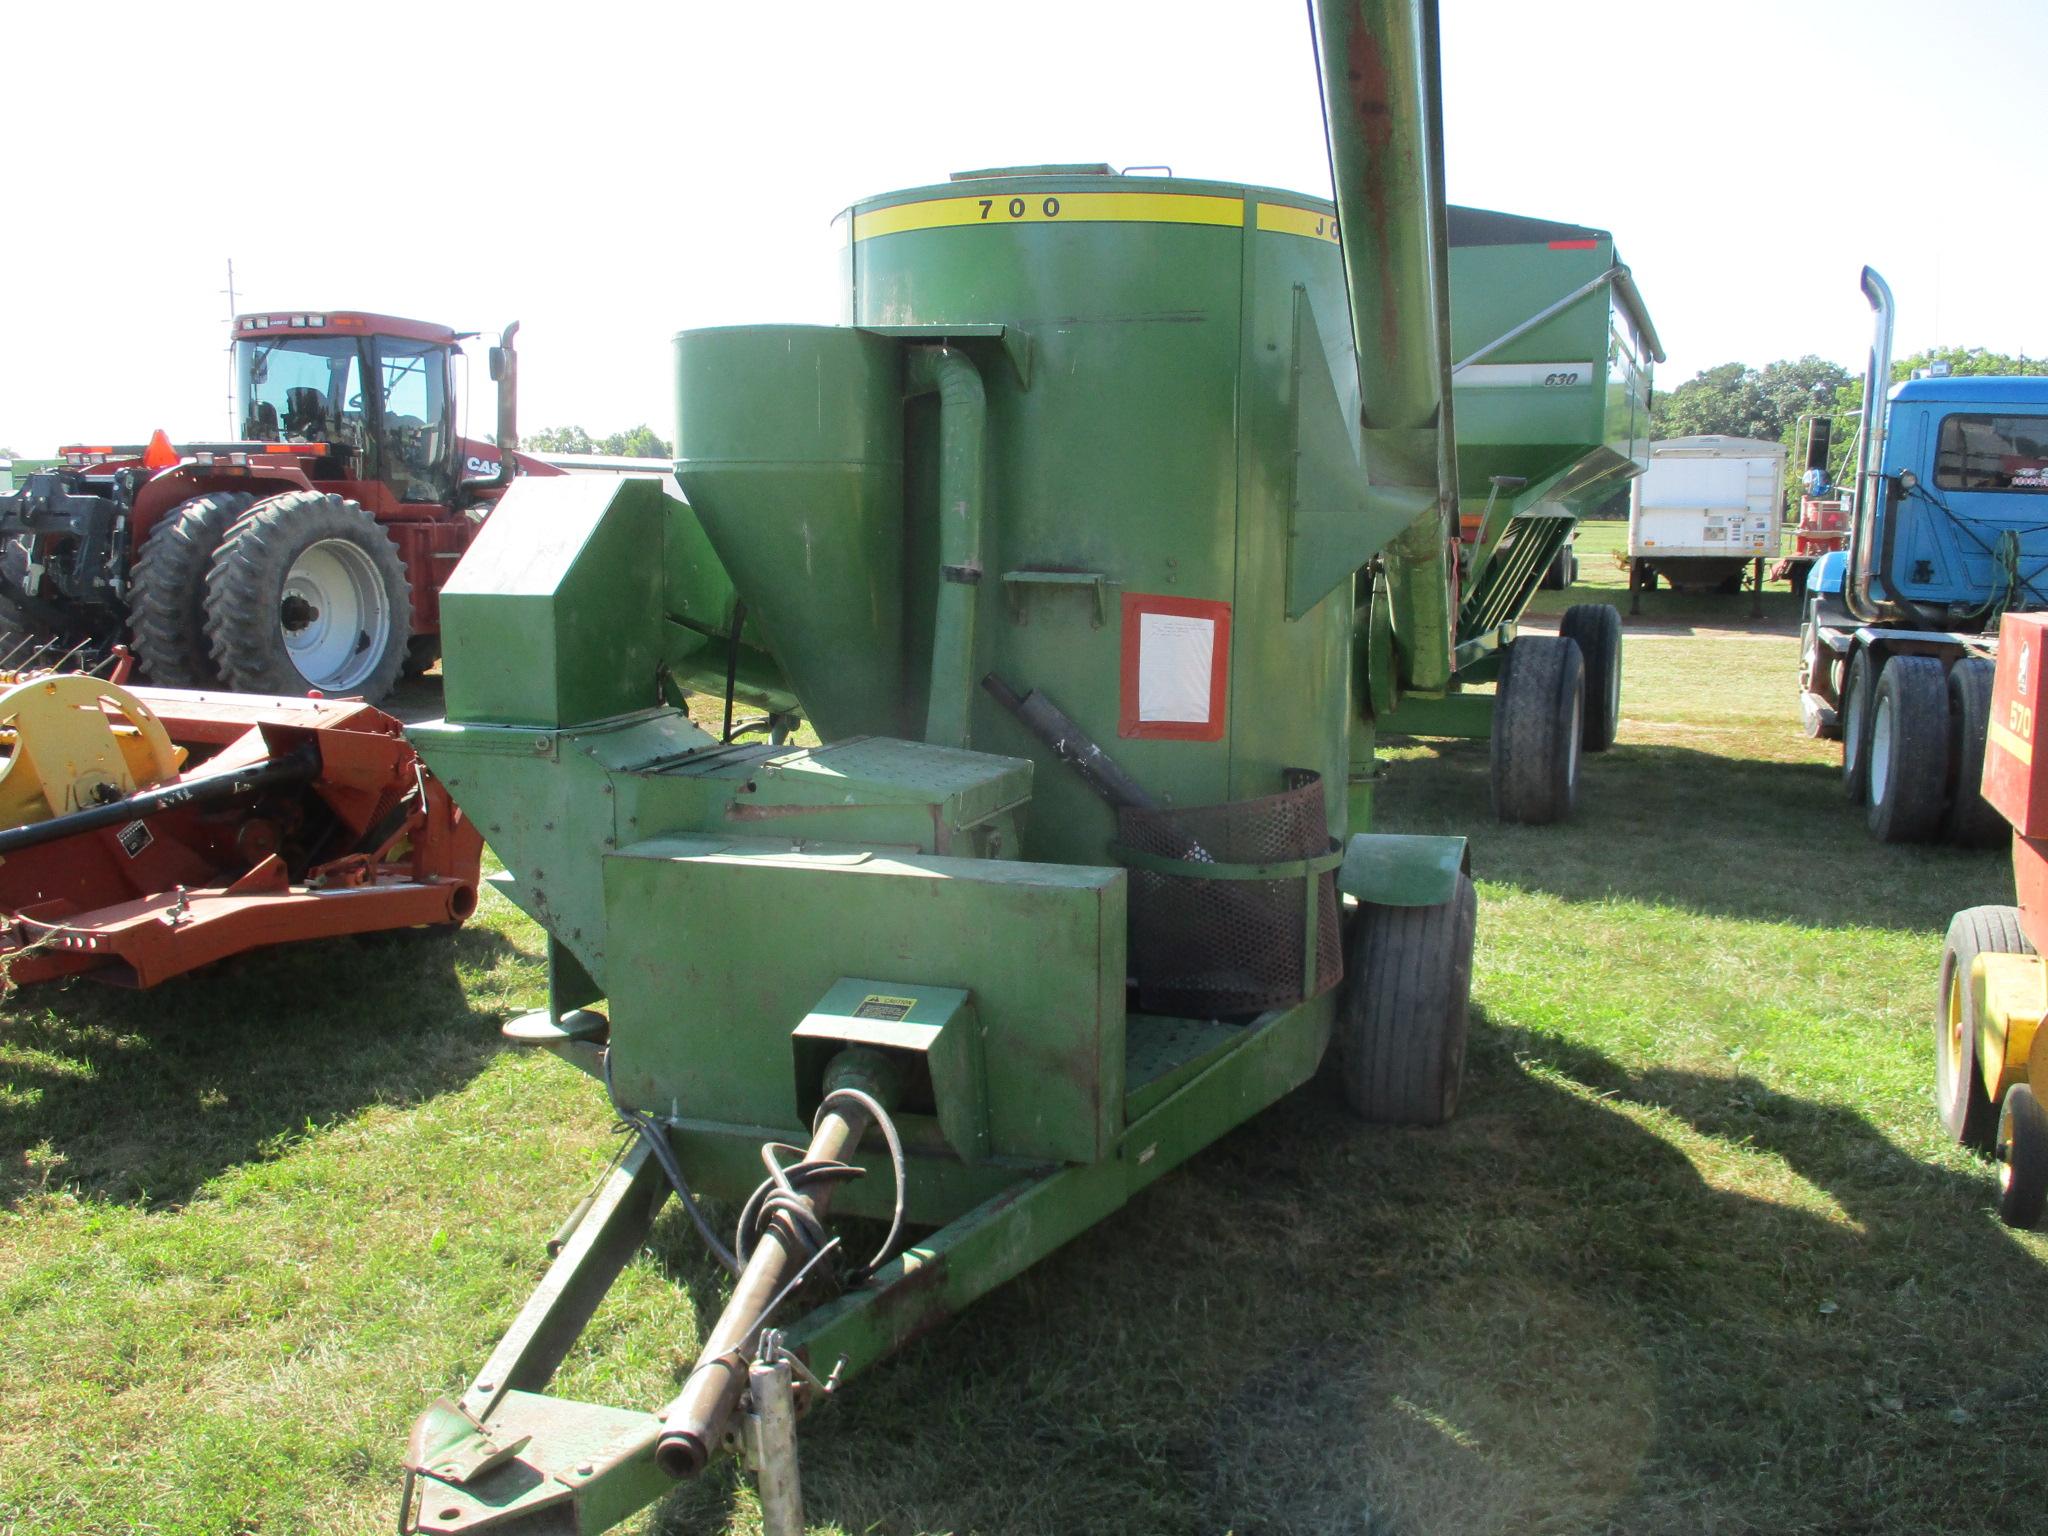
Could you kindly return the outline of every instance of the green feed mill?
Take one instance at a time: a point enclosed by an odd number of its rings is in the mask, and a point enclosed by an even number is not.
[[[463,1394],[429,1408],[413,1429],[402,1530],[550,1535],[602,1531],[730,1451],[754,1467],[771,1536],[802,1530],[793,1422],[865,1369],[1116,1210],[1138,1190],[1304,1082],[1334,1048],[1350,1104],[1371,1119],[1430,1125],[1453,1111],[1461,1068],[1476,913],[1463,838],[1367,835],[1374,718],[1432,709],[1474,726],[1463,683],[1500,664],[1518,752],[1575,776],[1586,688],[1571,639],[1514,639],[1513,623],[1569,527],[1573,495],[1633,467],[1642,384],[1612,343],[1617,269],[1606,236],[1507,219],[1474,248],[1495,366],[1572,362],[1585,378],[1529,388],[1477,374],[1479,494],[1459,499],[1468,446],[1451,435],[1454,253],[1443,187],[1433,0],[1328,0],[1314,15],[1337,206],[1287,192],[1061,165],[986,172],[857,203],[847,221],[849,325],[694,330],[677,337],[679,501],[651,482],[523,480],[506,496],[443,594],[447,717],[413,738],[507,866],[502,888],[549,933],[550,1006],[506,1030],[590,1073],[636,1133],[620,1162],[565,1226],[546,1278]],[[735,1278],[672,1402],[617,1409],[546,1396],[550,1378],[672,1193]],[[810,720],[822,746],[719,740],[689,722],[686,687]]]

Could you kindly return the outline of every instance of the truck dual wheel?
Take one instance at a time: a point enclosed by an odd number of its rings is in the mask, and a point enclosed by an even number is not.
[[[1998,1211],[2002,1222],[2011,1227],[2030,1230],[2038,1226],[2048,1204],[2048,1112],[2028,1084],[2017,1084],[2007,1092],[2000,1112],[1995,1149],[2000,1166]]]
[[[1935,837],[1941,826],[1947,802],[1949,760],[1948,685],[1941,662],[1929,656],[1898,655],[1887,660],[1879,679],[1872,708],[1868,754],[1868,825],[1873,836],[1886,843],[1923,842]]]
[[[1339,1001],[1333,1042],[1345,1097],[1352,1110],[1366,1120],[1379,1124],[1438,1125],[1449,1119],[1457,1105],[1466,1045],[1472,962],[1476,929],[1476,896],[1471,879],[1461,874],[1453,898],[1435,906],[1401,907],[1364,904],[1358,910],[1350,939],[1346,981]]]
[[[395,545],[380,525],[356,503],[331,493],[295,491],[257,503],[236,523],[214,554],[206,585],[206,634],[224,682],[237,690],[261,693],[359,695],[374,703],[389,693],[408,654],[410,591]]]
[[[1995,1111],[1983,1082],[1978,1059],[1979,1018],[1968,977],[1978,954],[2033,954],[2033,948],[2021,929],[2018,908],[1985,905],[1956,913],[1949,927],[1941,961],[1939,1007],[1934,1029],[1936,1096],[1943,1127],[1958,1144],[1982,1151],[1991,1151],[1996,1123]]]
[[[1494,813],[1500,821],[1543,825],[1568,818],[1574,806],[1585,727],[1585,669],[1578,646],[1569,639],[1532,636],[1516,639],[1504,650],[1497,689],[1491,741],[1491,788]]]
[[[1864,804],[1866,792],[1871,709],[1874,681],[1869,653],[1859,647],[1851,657],[1841,695],[1840,728],[1843,746],[1842,777],[1845,793],[1852,804]]]
[[[1623,638],[1620,612],[1610,604],[1578,604],[1567,609],[1560,626],[1560,636],[1576,643],[1581,654],[1584,674],[1584,721],[1582,741],[1584,751],[1598,753],[1611,747],[1618,731]]]
[[[134,565],[129,600],[129,628],[138,664],[146,681],[169,687],[204,688],[219,686],[221,678],[208,646],[205,631],[206,576],[214,553],[233,523],[245,513],[255,498],[245,493],[216,493],[188,499],[163,516],[151,530]]]
[[[2001,846],[2009,835],[2008,823],[1983,799],[1981,786],[1996,666],[1986,658],[1967,657],[1952,666],[1948,675],[1948,715],[1951,800],[1942,831],[1948,840],[1961,847],[1986,848]]]

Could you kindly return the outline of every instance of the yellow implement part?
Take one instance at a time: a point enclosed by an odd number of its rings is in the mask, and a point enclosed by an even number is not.
[[[126,689],[100,679],[76,674],[51,674],[20,681],[0,692],[0,787],[0,828],[14,827],[98,805],[175,777],[186,757],[150,709]]]
[[[2044,1016],[2048,1016],[2048,963],[2033,955],[1979,953],[1971,967],[1970,984],[1976,994],[1979,1025],[1978,1062],[1991,1103],[1996,1104],[2013,1084],[2030,1081],[2029,1056]],[[2033,1078],[2038,1092],[2044,1079]]]

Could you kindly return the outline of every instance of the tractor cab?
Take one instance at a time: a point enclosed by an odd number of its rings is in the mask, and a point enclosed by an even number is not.
[[[242,439],[279,444],[328,445],[346,465],[335,477],[381,482],[400,503],[452,504],[459,476],[451,371],[460,338],[446,327],[373,314],[325,312],[239,316],[235,336],[237,411]]]

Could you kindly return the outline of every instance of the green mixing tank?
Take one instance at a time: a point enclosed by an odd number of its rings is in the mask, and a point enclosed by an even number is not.
[[[733,1450],[758,1471],[768,1532],[800,1531],[791,1418],[1117,1208],[1137,1191],[1311,1077],[1332,1044],[1349,1101],[1371,1119],[1433,1125],[1454,1109],[1462,1064],[1476,910],[1463,839],[1366,834],[1354,771],[1364,633],[1414,681],[1451,668],[1460,554],[1435,14],[1431,0],[1329,0],[1315,16],[1337,206],[1268,189],[1050,165],[979,173],[858,203],[845,217],[848,324],[691,330],[677,338],[679,503],[652,485],[525,479],[503,499],[443,593],[447,716],[412,737],[505,865],[499,887],[548,931],[550,1005],[506,1030],[590,1073],[635,1135],[558,1236],[559,1256],[468,1389],[422,1416],[409,1446],[403,1530],[596,1532]],[[732,1280],[667,1405],[622,1410],[548,1396],[546,1384],[672,1193]],[[812,747],[693,725],[676,694],[717,674],[718,636],[732,637],[726,699],[793,700],[820,737]],[[827,1223],[849,1215],[877,1223],[859,1244]]]

